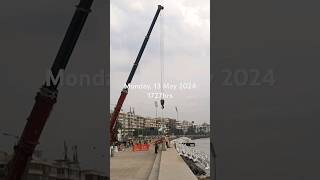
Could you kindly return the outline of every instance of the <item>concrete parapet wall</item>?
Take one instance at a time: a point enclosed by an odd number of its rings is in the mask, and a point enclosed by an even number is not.
[[[177,154],[176,150],[172,147],[173,148],[168,148],[167,150],[162,152],[160,166],[159,171],[159,175],[158,180],[197,180],[197,178],[192,172],[188,166],[181,157]]]
[[[156,156],[151,172],[148,178],[148,180],[158,180],[160,168],[160,164],[161,160],[162,151],[161,152],[160,150]]]

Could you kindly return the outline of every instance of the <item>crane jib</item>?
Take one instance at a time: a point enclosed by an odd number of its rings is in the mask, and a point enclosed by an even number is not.
[[[158,8],[156,13],[154,17],[150,27],[148,31],[147,35],[146,35],[141,47],[138,54],[131,71],[127,80],[126,85],[130,84],[134,75],[138,65],[143,53],[148,41],[154,26],[157,19],[161,10],[163,9],[163,6],[159,5],[158,4]]]

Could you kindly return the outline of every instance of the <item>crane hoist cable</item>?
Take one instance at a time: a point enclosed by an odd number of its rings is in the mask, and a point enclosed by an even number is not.
[[[162,134],[166,133],[165,132],[164,120],[163,116],[164,104],[165,103],[164,98],[163,84],[164,68],[164,30],[163,26],[164,22],[164,18],[162,14],[160,14],[159,34],[160,43],[159,45],[159,49],[160,67],[160,91],[161,97],[160,101],[161,107],[161,117],[162,127],[161,125]]]
[[[164,109],[164,100],[163,83],[164,66],[164,24],[164,17],[161,13],[160,16],[160,24],[159,28],[160,40],[160,47],[159,45],[160,53],[160,82],[161,98],[160,103],[162,107],[160,108]]]

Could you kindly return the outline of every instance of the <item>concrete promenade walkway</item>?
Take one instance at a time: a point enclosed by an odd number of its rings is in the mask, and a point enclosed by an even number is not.
[[[113,180],[197,180],[197,178],[192,172],[188,166],[184,161],[177,153],[173,146],[171,144],[171,148],[167,148],[166,151],[160,151],[161,154],[156,155],[154,152],[154,146],[151,146],[149,151],[134,152],[130,151],[123,151],[115,153],[114,157],[111,157],[110,162],[110,179]]]
[[[154,148],[155,147],[151,146],[149,151],[134,152],[130,151],[119,152],[115,153],[115,156],[110,158],[110,172],[111,180],[147,180],[150,173],[154,163],[156,156],[154,152]]]
[[[197,178],[192,172],[188,166],[184,161],[177,153],[175,149],[174,149],[172,145],[171,148],[169,148],[165,151],[162,152],[160,166],[159,172],[159,176],[158,180],[197,180]]]

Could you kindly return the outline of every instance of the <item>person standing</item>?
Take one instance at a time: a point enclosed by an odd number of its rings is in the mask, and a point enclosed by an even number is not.
[[[159,153],[158,152],[158,149],[159,147],[157,142],[155,142],[155,154]]]
[[[110,150],[110,157],[113,157],[114,155],[114,145],[111,145]]]
[[[165,136],[162,136],[161,139],[162,147],[162,151],[166,151],[167,147],[166,149],[166,140]]]
[[[165,140],[167,148],[170,148],[169,144],[169,140],[168,136],[165,136]]]

